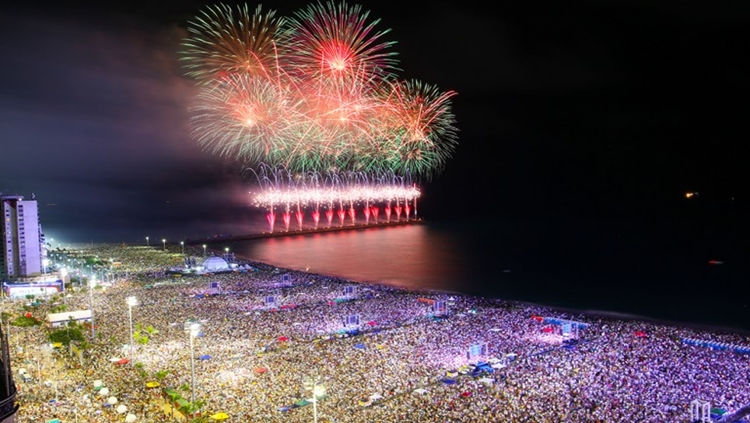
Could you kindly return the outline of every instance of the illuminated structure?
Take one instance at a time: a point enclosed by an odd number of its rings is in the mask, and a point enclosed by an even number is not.
[[[210,152],[240,161],[247,170],[256,176],[261,191],[253,193],[253,204],[266,209],[268,222],[273,232],[277,210],[281,211],[287,231],[293,215],[301,229],[305,212],[311,216],[316,229],[322,212],[330,225],[337,214],[342,226],[346,216],[355,225],[357,210],[363,215],[366,223],[377,210],[408,219],[412,210],[416,213],[417,181],[431,178],[441,171],[457,146],[457,130],[450,106],[454,91],[442,92],[434,86],[415,81],[398,81],[396,53],[388,50],[395,42],[382,40],[389,30],[376,30],[379,20],[371,20],[361,6],[328,2],[313,4],[289,17],[277,17],[275,11],[264,12],[259,5],[252,13],[246,5],[235,8],[221,4],[207,7],[188,27],[190,36],[183,42],[181,52],[187,75],[196,81],[199,91],[191,110],[192,135],[198,143]]]
[[[45,272],[46,249],[44,245],[44,238],[39,221],[38,207],[36,199],[24,200],[23,196],[0,195],[0,201],[2,205],[3,221],[0,240],[3,246],[2,254],[0,258],[0,274],[6,281],[22,280],[29,277],[38,276]]]

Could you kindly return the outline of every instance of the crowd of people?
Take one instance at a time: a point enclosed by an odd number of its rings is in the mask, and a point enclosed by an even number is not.
[[[310,422],[316,409],[318,421],[342,423],[449,422],[691,422],[690,401],[706,401],[713,408],[732,410],[749,403],[748,378],[750,356],[684,344],[684,337],[748,346],[750,338],[743,334],[581,314],[574,315],[536,305],[433,292],[413,292],[380,285],[360,284],[332,277],[276,268],[262,263],[249,263],[249,269],[202,275],[176,275],[167,271],[183,255],[158,248],[95,244],[82,253],[114,258],[121,264],[119,280],[90,294],[85,284],[64,296],[41,301],[31,312],[40,319],[63,302],[69,311],[89,309],[92,299],[95,326],[90,344],[81,356],[49,346],[47,327],[10,327],[11,364],[17,377],[21,368],[31,379],[16,378],[20,408],[16,422],[76,421],[93,423],[123,421],[126,414],[133,414],[138,422],[168,422],[180,417],[170,409],[162,388],[177,388],[185,398],[201,400],[203,417],[225,412],[230,422]],[[17,317],[30,299],[4,300],[2,311]],[[305,382],[315,377],[326,390],[312,407],[312,394]],[[471,364],[493,362],[492,370],[471,374]],[[132,328],[149,339],[131,349]],[[196,337],[185,331],[185,322],[201,323]],[[129,309],[125,298],[135,296],[139,304]],[[147,383],[159,380],[159,388],[148,388]],[[127,410],[118,414],[117,405],[124,405]],[[201,258],[204,251],[187,251]],[[103,386],[110,392],[101,396]]]

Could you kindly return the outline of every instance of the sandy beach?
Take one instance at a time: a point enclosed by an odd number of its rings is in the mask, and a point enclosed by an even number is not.
[[[79,255],[109,257],[120,263],[111,287],[76,288],[64,299],[52,296],[32,307],[28,299],[4,300],[1,310],[15,317],[27,312],[44,321],[48,312],[64,303],[67,310],[87,309],[93,299],[96,335],[82,356],[49,346],[47,326],[10,327],[11,360],[18,389],[19,423],[60,419],[64,422],[117,422],[132,414],[138,422],[168,422],[180,417],[167,412],[164,388],[173,389],[189,400],[193,393],[204,421],[215,421],[225,412],[230,422],[311,422],[316,414],[319,422],[691,422],[690,403],[696,401],[715,412],[732,411],[750,402],[746,387],[750,354],[736,352],[750,345],[748,335],[591,314],[574,314],[539,306],[445,293],[410,292],[380,285],[356,283],[323,275],[280,269],[261,263],[239,261],[243,268],[237,271],[196,276],[178,276],[165,271],[185,261],[179,251],[121,245],[89,245]],[[126,297],[136,296],[139,304],[132,307],[132,328],[149,339],[130,351],[130,319]],[[325,391],[314,405],[304,381],[317,376]],[[186,321],[202,324],[194,338],[184,330]],[[33,377],[27,383],[18,375],[21,368]],[[118,360],[131,358],[135,363],[118,364]],[[146,383],[159,381],[159,388],[149,388]],[[202,259],[203,250],[188,252]]]

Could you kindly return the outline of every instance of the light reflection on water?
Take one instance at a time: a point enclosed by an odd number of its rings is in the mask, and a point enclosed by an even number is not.
[[[684,225],[634,220],[593,221],[589,220],[539,221],[516,220],[509,222],[428,223],[266,239],[233,243],[230,247],[238,256],[282,267],[337,276],[350,280],[385,284],[413,290],[434,290],[454,292],[582,310],[597,310],[692,323],[750,328],[750,317],[746,296],[733,294],[750,276],[750,257],[735,226],[704,225],[707,229],[702,233],[694,222],[688,220]],[[708,259],[731,257],[734,261],[720,266],[707,265]],[[722,307],[705,307],[713,299],[720,300]]]
[[[438,290],[453,291],[466,275],[461,272],[464,267],[463,256],[454,250],[458,246],[451,244],[451,239],[441,232],[430,229],[427,225],[414,224],[402,226],[285,237],[234,243],[232,248],[238,256],[280,267],[332,275],[356,281],[381,283],[413,290]]]

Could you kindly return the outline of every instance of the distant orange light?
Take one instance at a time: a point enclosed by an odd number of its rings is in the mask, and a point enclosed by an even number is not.
[[[688,192],[685,194],[686,198],[690,198],[694,196],[696,194],[692,192]]]

